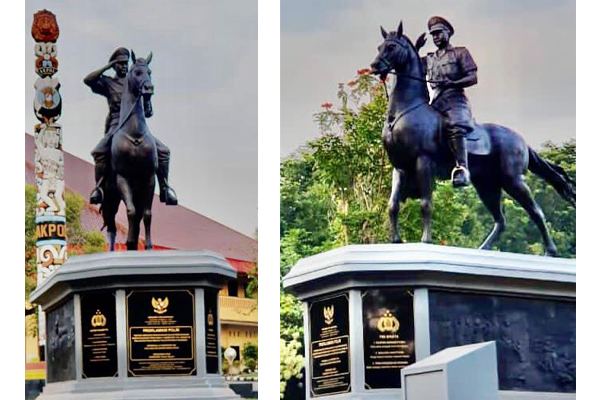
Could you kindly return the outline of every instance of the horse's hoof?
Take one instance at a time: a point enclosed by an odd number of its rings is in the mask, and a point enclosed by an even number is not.
[[[168,187],[161,190],[160,191],[159,196],[159,200],[167,205],[171,205],[173,206],[178,205],[178,201],[177,196],[175,192],[172,188]]]
[[[548,257],[557,257],[558,255],[557,250],[555,249],[547,249],[544,255]]]
[[[390,237],[390,242],[395,244],[402,243],[403,243],[403,241],[400,236],[400,235],[396,233],[391,233],[389,237]]]

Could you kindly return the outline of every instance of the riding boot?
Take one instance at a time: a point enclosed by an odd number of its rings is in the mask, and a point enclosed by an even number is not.
[[[175,192],[168,184],[168,173],[169,167],[168,162],[159,162],[158,170],[157,171],[157,175],[159,186],[159,200],[167,205],[178,205],[178,200]]]
[[[105,178],[106,170],[106,164],[104,160],[96,160],[95,165],[95,174],[96,186],[93,190],[90,195],[90,204],[101,204],[103,200],[104,195],[104,191],[102,187]]]
[[[457,166],[452,171],[452,183],[455,188],[469,186],[470,184],[470,173],[468,169],[468,158],[466,146],[466,140],[462,132],[460,133],[455,133],[451,135],[448,142],[451,150],[455,158]]]

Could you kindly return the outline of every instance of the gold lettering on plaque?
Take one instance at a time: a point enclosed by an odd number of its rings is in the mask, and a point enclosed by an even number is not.
[[[334,312],[334,306],[332,305],[329,307],[324,307],[323,312],[326,324],[329,325],[333,322]]]
[[[207,322],[209,326],[213,326],[214,324],[214,318],[211,310],[209,308],[209,312],[207,318]]]
[[[91,323],[93,327],[103,327],[105,326],[107,321],[105,316],[99,311],[101,310],[97,310],[95,314],[91,319]]]
[[[167,310],[169,303],[168,297],[165,297],[164,300],[160,298],[156,299],[152,296],[152,305],[154,309],[154,312],[158,314],[163,314],[168,311]]]
[[[399,330],[400,325],[398,319],[387,309],[379,319],[377,323],[377,329],[382,333],[386,332],[395,333]]]

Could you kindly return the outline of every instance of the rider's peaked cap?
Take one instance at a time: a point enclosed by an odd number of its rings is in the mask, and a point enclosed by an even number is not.
[[[454,35],[454,29],[452,25],[444,18],[439,16],[434,16],[429,19],[429,20],[427,25],[430,32],[441,29],[445,28],[449,31],[450,35]]]
[[[129,61],[130,57],[129,49],[128,51],[125,47],[120,47],[115,50],[112,54],[108,62],[112,62],[113,60],[122,61]]]

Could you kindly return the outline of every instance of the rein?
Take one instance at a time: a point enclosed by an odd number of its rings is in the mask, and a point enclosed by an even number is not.
[[[140,95],[139,93],[135,99],[135,100],[126,117],[117,127],[114,131],[115,133],[120,129],[121,129],[131,116],[136,104],[142,96],[142,94],[140,90]],[[131,143],[137,146],[142,143],[144,139],[138,139],[134,138],[130,135],[127,133],[123,133],[124,137],[128,139]]]
[[[428,102],[427,101],[423,101],[402,111],[400,114],[396,115],[396,116],[392,122],[388,122],[388,128],[390,132],[392,132],[395,125],[403,116],[416,109],[424,104],[428,104]],[[382,78],[381,83],[383,85],[386,97],[389,105],[389,96],[387,86],[384,80]]]
[[[401,118],[407,114],[423,105],[428,103],[427,101],[423,101],[404,110],[399,114],[397,115],[396,116],[392,122],[388,122],[388,129],[392,132],[395,125]]]
[[[397,115],[392,122],[388,122],[388,128],[391,133],[395,125],[403,116],[423,105],[429,103],[426,101],[417,104],[408,108]],[[383,58],[381,58],[385,65],[391,69],[388,73],[396,75],[398,77],[402,77],[415,80],[422,82],[429,83],[438,83],[441,81],[429,80],[405,74],[399,74],[393,71],[391,66],[388,61]],[[386,83],[384,79],[381,79],[381,84],[383,85],[386,97],[389,105],[389,95]]]

